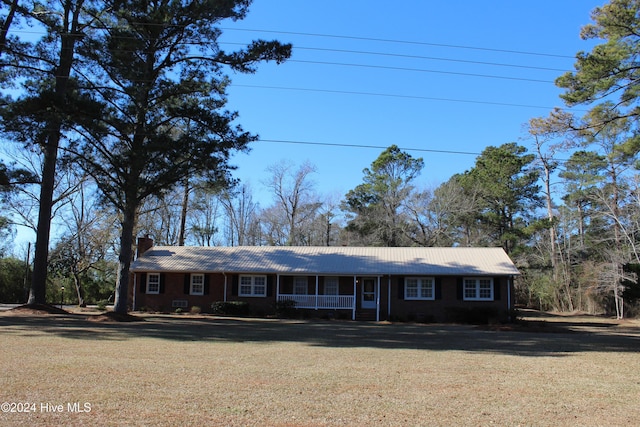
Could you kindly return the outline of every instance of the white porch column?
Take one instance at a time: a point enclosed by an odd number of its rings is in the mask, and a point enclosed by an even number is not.
[[[319,288],[319,278],[317,274],[315,277],[315,310],[318,310],[318,306]]]
[[[227,285],[228,281],[227,274],[224,272],[222,272],[224,279],[224,288],[223,301],[226,302],[227,302]]]
[[[355,320],[356,316],[356,306],[357,302],[356,301],[357,297],[356,293],[357,285],[357,278],[354,274],[353,281],[353,296],[352,315],[352,320]]]
[[[132,307],[132,311],[136,311],[136,303],[137,283],[137,275],[134,271],[133,278],[133,296]]]
[[[391,274],[389,274],[388,279],[388,300],[387,319],[385,320],[390,320],[391,312]]]
[[[280,301],[279,300],[280,292],[280,275],[281,274],[277,273],[276,284],[276,302]]]
[[[380,276],[377,277],[376,292],[376,321],[379,322],[380,320]]]

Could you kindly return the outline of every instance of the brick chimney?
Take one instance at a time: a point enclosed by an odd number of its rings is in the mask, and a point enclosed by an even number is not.
[[[137,242],[137,257],[139,257],[147,251],[153,247],[153,239],[150,238],[148,234],[143,237],[138,237]]]

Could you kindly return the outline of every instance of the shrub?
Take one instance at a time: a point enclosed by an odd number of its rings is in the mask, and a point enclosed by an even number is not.
[[[295,304],[296,306],[296,301],[292,300],[283,300],[281,301],[277,301],[275,306],[276,312],[276,316],[286,318],[291,318],[295,316],[296,312]]]
[[[107,302],[109,302],[106,300],[101,300],[97,302],[97,309],[101,311],[106,311]]]
[[[232,301],[226,302],[222,301],[218,301],[211,304],[212,312],[216,314],[227,315],[248,315],[250,312],[248,303],[243,301]]]
[[[201,312],[201,307],[197,306],[192,306],[190,310],[190,313],[193,314],[200,314]]]
[[[177,314],[181,314],[183,311],[184,310],[180,307],[179,307],[175,309],[175,313]]]
[[[475,307],[471,308],[463,307],[447,307],[448,320],[456,323],[460,323],[480,325],[495,323],[500,320],[500,309],[493,307]]]

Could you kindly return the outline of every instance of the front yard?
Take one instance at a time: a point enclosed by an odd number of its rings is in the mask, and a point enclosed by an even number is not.
[[[362,323],[347,321],[296,321],[220,318],[209,316],[145,316],[142,322],[120,323],[86,321],[87,315],[43,315],[0,313],[0,359],[4,374],[0,377],[1,425],[238,425],[301,426],[346,425],[637,425],[640,420],[640,360],[640,325],[637,321],[614,322],[598,318],[551,316],[534,319],[540,322],[529,328],[481,328],[463,325]]]

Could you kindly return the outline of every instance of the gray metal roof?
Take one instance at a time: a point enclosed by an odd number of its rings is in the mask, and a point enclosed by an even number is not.
[[[148,250],[132,264],[131,270],[135,272],[187,272],[264,273],[328,275],[519,275],[518,270],[502,248],[446,248],[398,247],[394,248],[382,247],[283,247],[261,246],[220,247],[158,246]]]

